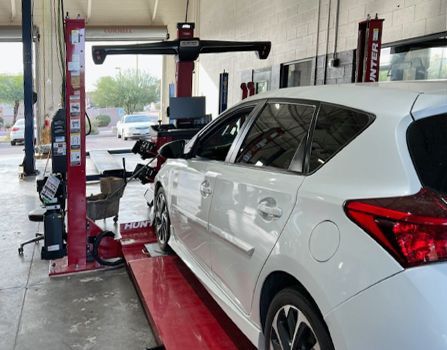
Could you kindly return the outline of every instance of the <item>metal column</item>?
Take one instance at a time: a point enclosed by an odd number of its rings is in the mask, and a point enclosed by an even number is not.
[[[23,61],[24,97],[25,134],[25,156],[23,164],[23,172],[25,176],[35,175],[34,142],[34,132],[33,109],[33,85],[32,62],[32,33],[33,29],[32,18],[32,4],[31,0],[22,0],[22,32],[23,54]]]

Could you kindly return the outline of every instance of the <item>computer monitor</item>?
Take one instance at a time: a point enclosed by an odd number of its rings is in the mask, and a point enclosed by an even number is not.
[[[170,120],[185,119],[196,119],[204,117],[206,113],[205,96],[200,96],[198,97],[170,97],[169,108],[169,114]]]

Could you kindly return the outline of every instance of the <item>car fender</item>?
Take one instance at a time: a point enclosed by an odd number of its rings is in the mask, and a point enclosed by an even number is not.
[[[324,212],[327,210],[318,199],[309,194],[308,198],[300,198],[306,211],[295,208],[283,232],[276,243],[260,273],[253,296],[251,310],[253,321],[260,325],[260,300],[263,286],[268,276],[275,272],[284,272],[290,275],[300,283],[312,297],[324,317],[334,308],[354,295],[368,288],[372,285],[402,270],[401,266],[380,246],[360,228],[351,222],[344,213],[342,207],[337,211],[330,210],[340,232],[340,239],[331,256],[326,261],[317,261],[310,248],[310,240],[313,230],[328,220]],[[325,241],[321,241],[324,246]]]
[[[171,182],[172,172],[176,166],[172,160],[168,159],[161,167],[156,176],[154,181],[155,185],[154,191],[156,191],[159,186],[163,187],[168,201],[168,208],[171,209],[172,202],[171,187]],[[154,197],[156,194],[154,192]]]

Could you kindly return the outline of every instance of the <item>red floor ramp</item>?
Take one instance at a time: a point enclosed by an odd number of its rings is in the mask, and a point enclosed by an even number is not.
[[[145,258],[149,258],[144,248],[145,244],[152,243],[157,241],[156,237],[152,228],[149,224],[149,221],[139,221],[137,222],[133,222],[120,224],[120,233],[121,237],[120,242],[123,255],[127,263],[131,262],[131,261]]]
[[[185,350],[217,349],[221,350],[240,349],[254,349],[254,347],[225,314],[185,264],[175,255],[158,257],[149,257],[128,262],[129,267],[138,292],[155,334],[161,344],[168,350],[180,349]]]

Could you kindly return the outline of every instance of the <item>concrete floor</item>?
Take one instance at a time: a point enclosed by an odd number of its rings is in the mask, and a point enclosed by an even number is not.
[[[0,350],[21,349],[43,349],[47,350],[74,349],[144,349],[155,345],[155,341],[132,283],[125,268],[87,273],[69,277],[48,278],[48,262],[40,259],[40,245],[33,244],[25,247],[23,257],[18,256],[17,249],[20,242],[33,237],[38,228],[37,223],[28,222],[27,213],[39,205],[33,177],[22,180],[18,179],[18,165],[22,159],[20,155],[3,155],[0,159],[0,192],[2,217],[0,224]],[[120,222],[135,221],[147,218],[148,210],[143,197],[144,187],[137,182],[129,184],[121,203]],[[97,192],[96,186],[88,186],[87,193]],[[38,161],[38,168],[43,169],[44,161]]]

